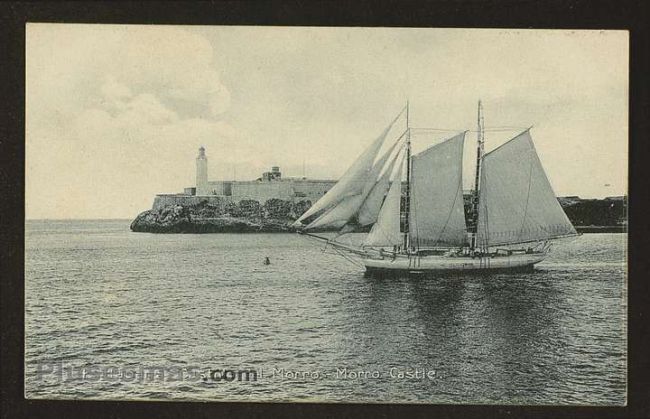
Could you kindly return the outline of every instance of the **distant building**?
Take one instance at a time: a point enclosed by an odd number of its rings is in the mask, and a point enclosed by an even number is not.
[[[271,171],[269,172],[263,172],[262,177],[257,179],[258,180],[270,181],[275,180],[281,180],[281,175],[280,168],[277,166],[273,166]]]
[[[309,201],[313,204],[329,190],[338,181],[326,179],[310,179],[303,177],[283,177],[279,166],[273,166],[270,171],[263,173],[261,177],[254,180],[244,181],[229,180],[215,181],[208,181],[208,160],[205,148],[200,146],[196,162],[196,187],[185,187],[183,194],[158,194],[154,203],[154,208],[174,203],[198,203],[200,200],[238,202],[245,199],[255,200],[263,204],[268,200],[274,198],[295,202],[302,201]]]
[[[308,201],[312,204],[322,197],[331,188],[336,184],[338,180],[322,179],[310,179],[303,177],[283,177],[279,166],[273,166],[270,171],[264,172],[261,177],[254,180],[242,181],[208,181],[208,160],[205,148],[200,146],[196,162],[196,186],[184,188],[183,193],[171,194],[158,194],[155,199],[153,207],[155,209],[171,204],[195,204],[205,201],[216,203],[231,202],[237,203],[242,200],[255,200],[262,204],[270,199],[275,198],[293,202]],[[557,197],[562,207],[567,207],[586,201],[577,196]],[[464,190],[463,194],[465,210],[469,211],[471,206],[472,190]],[[626,200],[627,196],[613,196],[605,198],[606,201],[620,202]],[[403,195],[405,192],[406,182],[403,182]]]

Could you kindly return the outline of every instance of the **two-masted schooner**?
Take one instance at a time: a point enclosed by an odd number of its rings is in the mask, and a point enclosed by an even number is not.
[[[368,271],[386,271],[416,273],[447,271],[528,270],[547,256],[553,239],[576,236],[576,231],[559,204],[534,147],[529,128],[492,151],[485,153],[482,107],[479,101],[477,139],[477,153],[474,185],[466,212],[463,191],[462,163],[466,130],[438,143],[415,155],[411,155],[411,130],[409,126],[408,105],[358,158],[333,187],[307,210],[294,224],[298,232],[324,241],[336,248],[357,255]],[[378,155],[394,124],[405,112],[406,128],[382,155]],[[369,230],[361,245],[355,246],[336,240],[343,234]],[[313,233],[325,230],[335,230],[340,233],[333,239]]]

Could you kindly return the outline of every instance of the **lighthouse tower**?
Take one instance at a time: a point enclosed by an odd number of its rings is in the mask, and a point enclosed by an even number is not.
[[[209,194],[208,175],[208,164],[207,157],[205,153],[205,149],[202,145],[199,149],[199,153],[196,159],[196,195],[205,195]]]

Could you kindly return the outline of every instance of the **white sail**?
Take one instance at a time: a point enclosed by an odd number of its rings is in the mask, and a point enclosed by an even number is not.
[[[360,210],[364,210],[368,197],[372,192],[379,179],[379,175],[386,166],[386,162],[392,153],[397,143],[395,143],[390,148],[373,166],[369,172],[361,193],[347,197],[324,213],[305,228],[310,229],[338,229],[344,227],[358,214]],[[354,226],[350,225],[341,233],[354,231]],[[380,201],[377,206],[377,213],[381,204]]]
[[[418,247],[449,246],[464,246],[467,242],[462,185],[462,163],[465,132],[432,147],[412,157],[410,189],[409,232],[411,246]]]
[[[403,157],[400,161],[398,169],[393,179],[388,192],[380,211],[376,222],[367,236],[364,242],[365,246],[386,247],[390,247],[402,244],[403,236],[400,230],[400,210],[401,198]]]
[[[339,229],[346,225],[352,217],[356,213],[363,202],[364,198],[363,194],[357,194],[346,198],[335,206],[332,207],[308,225],[306,227],[307,230],[320,229]]]
[[[384,171],[372,187],[357,214],[357,223],[361,226],[368,226],[376,222],[383,201],[390,187],[390,177],[393,171],[396,162],[400,153],[398,152],[388,164]],[[392,147],[388,154],[392,151]]]
[[[576,231],[564,212],[557,199],[547,178],[533,144],[529,131],[527,130],[500,147],[485,155],[483,159],[480,186],[480,197],[477,241],[479,246],[484,247],[550,239],[556,237],[576,234]]]
[[[357,159],[334,186],[321,198],[308,209],[294,224],[296,226],[301,226],[303,221],[339,203],[348,197],[361,194],[366,186],[372,170],[373,164],[378,152],[391,129],[398,118],[396,118],[382,133]],[[316,228],[316,226],[310,224],[307,228]]]

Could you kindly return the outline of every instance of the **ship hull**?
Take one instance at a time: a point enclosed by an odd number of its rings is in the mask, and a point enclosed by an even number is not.
[[[529,271],[533,269],[535,264],[540,262],[546,257],[546,253],[533,253],[531,254],[520,254],[478,257],[462,256],[458,257],[442,256],[408,256],[404,255],[377,257],[367,257],[362,260],[368,272],[387,273],[429,273],[500,272]]]

